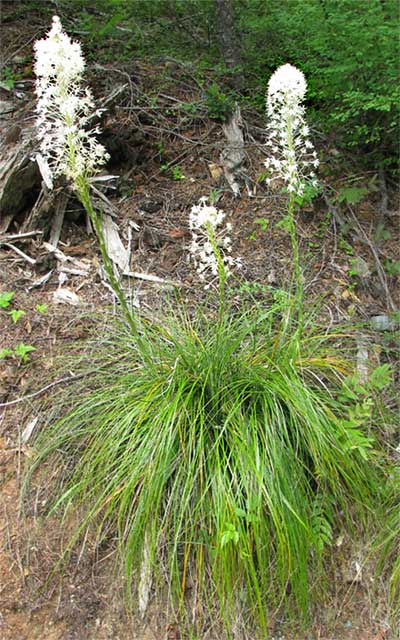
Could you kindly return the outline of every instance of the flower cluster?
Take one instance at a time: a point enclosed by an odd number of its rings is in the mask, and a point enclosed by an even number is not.
[[[37,121],[38,133],[41,142],[38,162],[48,186],[52,187],[52,176],[63,174],[74,182],[79,177],[87,177],[95,172],[99,166],[107,162],[108,156],[103,146],[96,141],[95,136],[99,131],[98,127],[90,129],[88,125],[94,114],[100,116],[100,112],[95,110],[93,97],[90,91],[82,87],[82,76],[85,66],[80,44],[72,42],[68,35],[62,31],[62,26],[59,18],[54,15],[51,29],[45,38],[36,42],[34,46],[35,52],[36,93],[38,98],[36,110],[38,115]]]
[[[307,181],[316,188],[317,184],[315,170],[319,164],[315,150],[309,138],[309,129],[305,120],[305,110],[302,102],[306,93],[307,85],[303,73],[290,64],[285,64],[277,69],[271,77],[268,84],[267,99],[267,113],[268,119],[266,144],[268,148],[269,156],[265,162],[265,166],[271,174],[267,181],[267,185],[276,179],[283,179],[288,192],[297,195],[302,195]]]
[[[240,259],[234,259],[230,255],[232,248],[231,238],[226,234],[231,231],[232,227],[231,223],[226,223],[224,227],[220,228],[225,218],[225,214],[222,210],[218,210],[215,206],[207,204],[207,197],[203,197],[199,199],[199,204],[192,207],[189,217],[189,226],[192,233],[192,240],[189,247],[190,253],[200,279],[204,281],[211,277],[218,276],[219,270],[217,251],[223,264],[226,276],[231,275],[231,268],[235,266],[240,266]],[[211,284],[206,284],[207,289]]]

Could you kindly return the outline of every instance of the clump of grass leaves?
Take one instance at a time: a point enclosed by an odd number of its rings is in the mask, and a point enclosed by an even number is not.
[[[246,623],[266,629],[271,607],[284,606],[291,617],[306,616],[315,594],[323,589],[323,559],[337,528],[365,529],[375,512],[383,483],[382,465],[366,411],[356,410],[343,384],[351,372],[350,364],[336,355],[339,336],[319,332],[311,322],[301,333],[283,328],[282,303],[238,313],[224,308],[216,318],[205,309],[194,318],[170,312],[159,319],[138,319],[136,332],[116,321],[85,356],[89,375],[64,392],[65,414],[45,426],[37,438],[30,475],[46,461],[59,468],[61,477],[51,511],[78,509],[83,516],[69,542],[68,550],[91,529],[100,543],[112,530],[116,536],[131,601],[135,603],[141,571],[152,575],[153,590],[165,593],[166,579],[170,599],[182,613],[194,609],[203,620],[216,606],[229,634],[239,610]],[[186,606],[190,592],[196,602]]]
[[[387,516],[378,537],[380,552],[379,570],[388,577],[389,603],[391,607],[390,613],[394,621],[398,623],[400,612],[400,465],[397,459],[392,471],[389,496],[388,495]]]

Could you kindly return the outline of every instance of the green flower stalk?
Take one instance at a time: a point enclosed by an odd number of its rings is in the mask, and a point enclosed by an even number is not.
[[[53,189],[53,180],[58,176],[65,175],[78,196],[88,215],[97,234],[106,272],[115,293],[131,328],[136,328],[124,294],[113,271],[113,266],[107,252],[100,216],[93,206],[90,194],[90,179],[108,160],[109,156],[104,147],[98,143],[95,136],[100,132],[99,127],[89,128],[92,117],[100,115],[101,111],[95,109],[93,96],[89,89],[83,87],[82,83],[85,64],[80,44],[72,41],[67,34],[63,32],[60,19],[54,15],[51,29],[45,38],[34,44],[37,103],[36,107],[38,136],[40,140],[40,151],[36,157],[44,182],[49,189]]]

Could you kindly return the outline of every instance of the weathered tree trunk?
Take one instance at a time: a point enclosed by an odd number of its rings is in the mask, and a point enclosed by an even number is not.
[[[32,132],[27,128],[24,133],[11,140],[9,134],[0,146],[0,232],[6,232],[13,219],[24,212],[29,206],[33,204],[40,189],[40,175],[36,163],[31,161],[32,147]]]
[[[237,37],[234,28],[234,24],[232,6],[232,0],[215,0],[218,20],[220,48],[226,67],[232,71],[232,84],[236,90],[240,90],[243,86],[243,80],[242,73],[240,69],[241,65],[241,61],[240,50]]]
[[[225,177],[229,185],[236,197],[240,197],[240,185],[243,181],[244,176],[243,171],[243,164],[245,159],[244,142],[242,127],[242,120],[239,106],[236,104],[235,109],[229,119],[222,127],[226,140],[226,145],[220,154],[220,158],[224,171]]]

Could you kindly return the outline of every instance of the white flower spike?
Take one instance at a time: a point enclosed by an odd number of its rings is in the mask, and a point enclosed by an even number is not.
[[[224,265],[225,273],[227,277],[232,273],[231,268],[235,266],[240,268],[241,264],[240,258],[235,259],[228,255],[232,252],[231,238],[225,234],[232,229],[232,225],[228,223],[221,229],[221,226],[225,218],[225,213],[214,206],[207,204],[207,197],[203,197],[199,199],[199,204],[192,207],[189,217],[189,227],[192,232],[192,240],[189,246],[189,250],[197,272],[201,280],[206,281],[214,278],[218,276],[218,261],[214,251],[213,243],[209,240],[212,238],[217,246]],[[208,282],[204,288],[209,288],[211,282]]]
[[[39,167],[46,168],[44,179],[48,186],[52,185],[53,177],[63,174],[74,183],[79,178],[86,178],[96,172],[100,166],[106,162],[109,157],[103,146],[96,141],[95,135],[99,130],[87,128],[91,117],[96,112],[92,95],[89,90],[82,87],[82,76],[85,66],[80,44],[72,41],[67,34],[63,32],[60,19],[54,15],[51,29],[45,38],[36,42],[34,46],[35,52],[36,93],[38,98],[36,108],[38,133],[40,141]]]
[[[312,168],[316,168],[319,164],[313,146],[308,137],[309,129],[305,121],[305,110],[302,103],[305,97],[307,86],[303,73],[295,67],[289,64],[285,64],[277,69],[271,77],[268,84],[267,99],[267,115],[268,119],[266,144],[268,148],[269,156],[264,164],[271,174],[267,179],[267,185],[276,179],[283,179],[286,185],[287,191],[296,195],[303,195],[305,184],[309,181],[314,187],[318,186]]]

